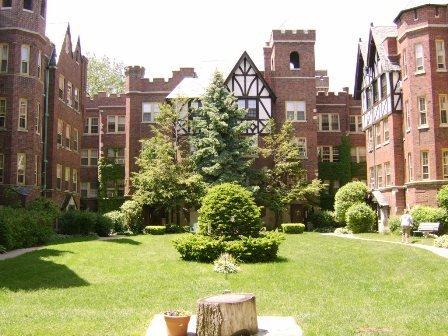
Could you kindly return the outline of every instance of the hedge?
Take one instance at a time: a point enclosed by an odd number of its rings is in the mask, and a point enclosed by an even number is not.
[[[80,211],[76,210],[69,210],[60,217],[59,224],[60,233],[64,234],[73,235],[88,235],[94,233],[100,236],[108,236],[113,228],[113,223],[111,219],[98,213]]]
[[[305,225],[301,223],[288,223],[284,224],[281,224],[282,229],[284,233],[289,234],[300,234],[304,232],[305,230]]]
[[[307,222],[310,224],[312,229],[316,229],[331,228],[340,227],[341,225],[340,223],[335,220],[334,212],[327,210],[323,211],[318,210],[308,215]]]
[[[442,230],[448,230],[448,214],[446,210],[442,208],[436,208],[428,206],[417,205],[412,208],[410,212],[411,216],[413,220],[413,228],[414,230],[418,229],[419,224],[423,222],[440,222],[443,227]]]
[[[144,230],[145,235],[146,234],[157,235],[164,235],[166,232],[166,227],[164,226],[146,226]]]

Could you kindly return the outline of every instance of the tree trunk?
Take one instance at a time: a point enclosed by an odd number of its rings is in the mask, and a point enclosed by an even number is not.
[[[255,298],[254,294],[223,294],[217,296],[209,297],[198,301],[197,332],[197,336],[247,336],[257,334],[258,330],[257,316]]]

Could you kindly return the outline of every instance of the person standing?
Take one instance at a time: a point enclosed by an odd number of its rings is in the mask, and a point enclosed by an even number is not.
[[[405,209],[403,214],[400,219],[402,231],[402,243],[409,244],[409,238],[413,221],[412,217],[409,213],[408,209]]]

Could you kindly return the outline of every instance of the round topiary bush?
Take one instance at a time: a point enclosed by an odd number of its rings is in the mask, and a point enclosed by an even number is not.
[[[200,233],[214,237],[222,237],[226,240],[238,239],[239,236],[258,237],[261,227],[261,213],[260,209],[255,203],[252,193],[241,186],[236,184],[224,183],[211,188],[203,199],[201,208],[199,210],[199,216],[198,220]]]
[[[448,185],[446,185],[440,189],[438,193],[437,198],[439,206],[447,210],[448,210]]]
[[[354,204],[364,202],[368,194],[368,190],[366,184],[362,182],[350,182],[339,189],[335,196],[335,213],[334,213],[336,221],[340,222],[344,222],[346,218],[346,213],[349,208]]]
[[[346,212],[346,216],[347,228],[354,233],[362,233],[370,231],[375,224],[377,219],[375,212],[366,204],[362,203],[358,203],[351,206]]]

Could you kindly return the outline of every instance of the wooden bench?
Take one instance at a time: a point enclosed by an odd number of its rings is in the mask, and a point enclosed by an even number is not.
[[[439,232],[440,227],[440,223],[439,222],[431,223],[429,222],[423,223],[424,222],[420,223],[417,230],[412,233],[416,234],[414,233],[424,234],[422,235],[427,236],[432,233],[434,233],[435,234]]]

